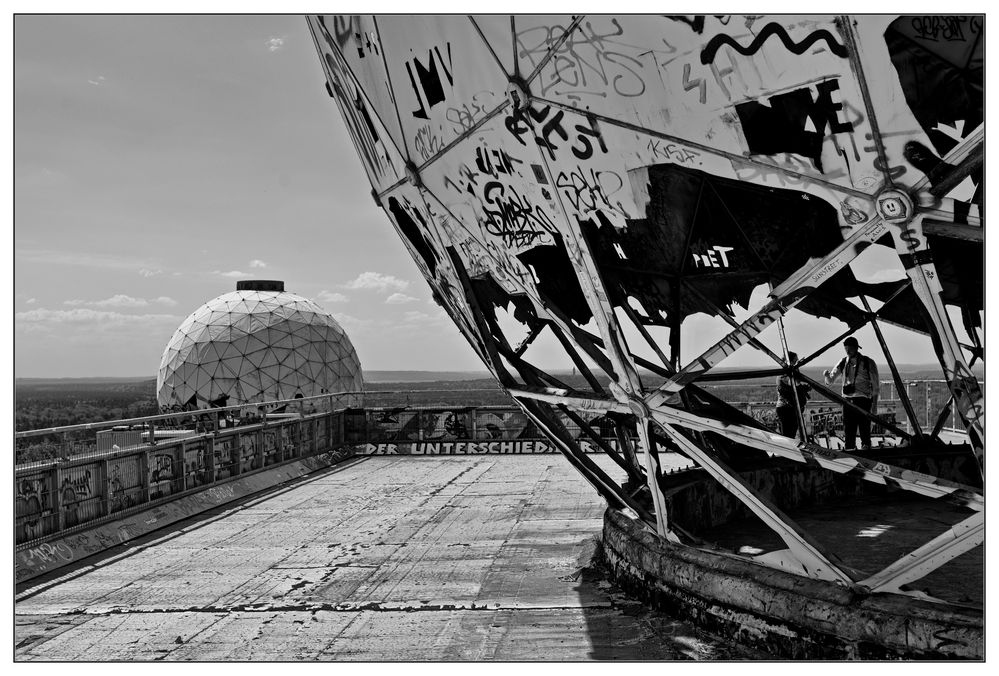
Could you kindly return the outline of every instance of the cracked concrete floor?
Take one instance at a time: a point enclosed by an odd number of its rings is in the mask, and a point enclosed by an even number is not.
[[[357,459],[228,507],[218,509],[19,588],[15,605],[15,660],[410,660],[754,659],[767,656],[732,645],[628,599],[588,564],[602,524],[603,502],[561,456],[503,456],[373,457]],[[616,479],[623,473],[605,456],[590,456]]]

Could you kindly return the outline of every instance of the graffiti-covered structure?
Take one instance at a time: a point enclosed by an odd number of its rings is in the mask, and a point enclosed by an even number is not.
[[[242,281],[237,283],[237,290],[212,299],[190,314],[175,332],[165,348],[157,376],[157,397],[160,408],[200,408],[279,400],[341,392],[359,392],[363,387],[361,367],[353,345],[345,332],[334,318],[313,301],[284,290],[283,281]]]
[[[656,449],[681,452],[780,536],[788,550],[753,561],[836,583],[892,593],[982,543],[982,488],[896,466],[892,461],[815,446],[800,427],[798,439],[777,435],[702,386],[722,378],[792,375],[847,408],[851,400],[799,370],[862,327],[872,326],[895,382],[902,383],[880,326],[886,323],[929,337],[966,433],[969,458],[978,469],[983,457],[984,401],[970,364],[983,359],[983,17],[979,16],[488,16],[319,16],[307,18],[328,84],[380,204],[443,306],[479,356],[534,421],[613,507],[627,507],[666,541],[690,544],[697,525],[669,521]],[[868,575],[848,568],[776,509],[767,494],[736,477],[741,467],[769,467],[776,457],[933,500],[958,502],[968,513],[959,547],[941,535],[912,556]],[[629,474],[627,489],[586,459],[560,415],[586,429],[585,416],[604,414],[617,425],[637,427],[639,444],[621,435],[620,451],[606,450]],[[791,309],[829,321],[830,343],[794,363],[783,326]],[[920,424],[906,399],[907,429],[854,405],[855,413],[885,426],[904,443],[937,439],[941,425]],[[586,387],[568,387],[531,348],[546,340],[586,379]],[[714,369],[739,350],[758,350],[773,367],[720,373]],[[724,322],[720,340],[690,334],[695,314]]]

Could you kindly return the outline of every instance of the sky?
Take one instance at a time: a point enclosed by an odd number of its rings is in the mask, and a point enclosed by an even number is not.
[[[154,376],[164,347],[182,319],[212,297],[234,290],[238,279],[283,279],[288,290],[315,300],[338,319],[350,336],[365,370],[483,370],[482,365],[447,316],[430,300],[430,291],[384,213],[375,206],[366,177],[335,106],[324,89],[323,73],[304,18],[297,16],[18,16],[14,20],[14,376],[19,377]],[[828,341],[844,327],[837,322],[810,319],[792,310],[787,338],[802,355]],[[700,316],[685,323],[683,359],[687,360],[731,330],[719,319]],[[934,362],[928,339],[885,327],[900,363]],[[864,267],[880,281],[902,277],[902,269],[872,247]],[[725,366],[765,366],[773,363],[747,347],[725,362]],[[569,367],[554,345],[533,350],[539,367]],[[881,357],[871,328],[857,334],[870,355]],[[780,353],[780,335],[771,328],[762,342]],[[765,289],[757,289],[750,311],[765,301]],[[841,351],[838,347],[822,360],[833,363]],[[642,340],[626,331],[634,345]]]
[[[154,376],[164,347],[183,318],[209,299],[234,289],[238,279],[280,279],[288,290],[313,299],[336,317],[348,332],[365,369],[477,370],[483,367],[456,328],[430,299],[430,291],[384,214],[374,204],[366,178],[335,105],[324,90],[324,76],[303,16],[17,16],[14,21],[14,301],[15,377]]]

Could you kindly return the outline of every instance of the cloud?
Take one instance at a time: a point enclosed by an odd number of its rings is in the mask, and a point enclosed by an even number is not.
[[[99,86],[103,84],[107,80],[103,75],[97,76],[96,80],[88,79],[87,82],[92,85]]]
[[[163,273],[161,267],[148,259],[137,259],[133,256],[117,256],[106,254],[75,251],[70,252],[44,249],[17,249],[15,253],[15,260],[26,263],[38,263],[46,265],[58,265],[77,266],[102,269],[131,270],[148,277]]]
[[[285,39],[281,37],[270,37],[266,43],[267,47],[270,52],[274,52],[280,50],[284,45]]]
[[[251,276],[250,274],[235,270],[224,272],[216,270],[212,273],[223,277],[232,278],[247,277]]]
[[[363,330],[373,326],[375,322],[369,319],[362,319],[343,313],[336,312],[331,315],[341,326],[349,332]]]
[[[40,308],[15,314],[15,328],[30,333],[43,333],[65,329],[68,325],[74,331],[85,328],[89,331],[103,332],[136,329],[151,329],[158,330],[165,326],[176,326],[182,318],[176,315],[155,313],[136,315],[104,310],[98,310],[87,308],[75,308],[71,310],[52,310]]]
[[[391,289],[399,291],[403,290],[409,286],[409,282],[395,277],[391,275],[386,275],[376,272],[367,271],[360,274],[358,277],[342,286],[347,289],[358,290],[360,289],[386,291]]]
[[[397,292],[386,298],[385,303],[390,304],[403,304],[418,301],[418,298]]]
[[[148,300],[141,298],[137,298],[122,294],[117,294],[109,298],[93,301],[74,299],[63,301],[63,305],[74,306],[107,307],[122,308],[132,308],[145,307],[152,303],[157,303],[170,306],[177,305],[176,301],[168,297],[162,296],[152,300]]]
[[[404,322],[413,323],[433,319],[432,315],[418,311],[408,311],[404,313],[402,318]]]
[[[263,261],[258,259],[254,259],[249,262],[249,266],[252,268],[266,268],[267,264]]]
[[[37,303],[36,298],[33,297],[26,300],[25,303],[29,305]]]
[[[349,300],[348,296],[337,292],[332,292],[324,290],[317,295],[317,299],[323,302],[333,303],[346,302]]]

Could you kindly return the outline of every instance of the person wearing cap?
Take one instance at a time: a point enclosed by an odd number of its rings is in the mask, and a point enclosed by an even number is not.
[[[860,353],[860,347],[856,338],[849,336],[843,342],[846,354],[831,371],[826,369],[823,374],[826,385],[832,385],[842,373],[844,377],[842,394],[851,404],[865,411],[876,411],[879,391],[879,377],[876,364],[872,359]],[[870,432],[870,418],[863,415],[849,406],[844,406],[843,417],[846,449],[855,449],[858,430],[861,438],[862,448],[867,449],[871,447]]]
[[[797,382],[789,373],[777,377],[777,393],[778,397],[776,411],[780,432],[784,436],[793,438],[797,434],[799,421],[798,413],[794,408],[799,407],[803,411],[811,387],[807,384]],[[797,354],[793,352],[788,352],[789,364],[793,366],[798,360]],[[797,391],[797,397],[795,393],[795,387]]]

